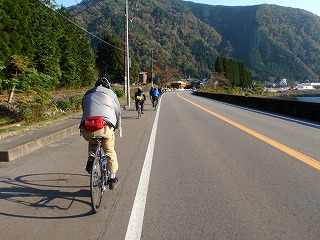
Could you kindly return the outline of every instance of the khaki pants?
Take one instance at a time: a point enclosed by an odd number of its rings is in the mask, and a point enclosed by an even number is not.
[[[115,149],[115,135],[114,128],[110,126],[106,126],[106,127],[94,132],[88,131],[83,130],[83,137],[87,142],[88,140],[88,150],[90,151],[94,151],[94,153],[97,149],[97,143],[95,140],[91,139],[96,136],[102,136],[103,138],[102,143],[103,149],[107,157],[108,161],[108,169],[111,173],[115,173],[118,169],[118,165],[117,156]]]

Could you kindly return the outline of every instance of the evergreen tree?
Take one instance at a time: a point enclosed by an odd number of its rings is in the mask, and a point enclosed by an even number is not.
[[[30,0],[30,5],[33,9],[32,14],[30,21],[30,28],[32,43],[33,51],[33,65],[38,71],[51,76],[54,78],[54,86],[58,86],[62,74],[59,62],[61,57],[61,52],[59,47],[58,40],[61,34],[61,29],[56,16],[53,12],[48,10],[44,5],[40,3],[36,0]]]
[[[10,54],[11,53],[10,48],[8,44],[10,41],[10,37],[8,32],[6,31],[9,20],[10,17],[8,16],[6,11],[5,10],[3,4],[5,3],[2,1],[0,1],[0,43],[0,61],[4,62],[6,59]]]
[[[93,53],[91,49],[89,40],[85,37],[83,33],[80,29],[76,28],[70,23],[64,19],[60,17],[59,22],[61,29],[61,35],[58,40],[60,48],[61,53],[60,66],[62,74],[61,79],[60,87],[65,88],[77,88],[90,85],[94,78],[93,67]],[[67,18],[71,18],[68,9],[63,8],[58,11]]]
[[[223,66],[223,56],[219,54],[217,57],[215,64],[215,71],[221,73],[223,73],[224,69]]]
[[[10,61],[10,56],[14,54],[30,56],[30,52],[31,48],[29,38],[30,37],[29,24],[28,20],[30,17],[31,12],[28,3],[30,2],[27,0],[2,0],[0,3],[0,60],[9,63]]]
[[[94,62],[94,54],[90,46],[90,42],[88,38],[83,35],[82,33],[78,32],[78,38],[77,36],[78,43],[76,61],[77,71],[78,77],[81,83],[80,87],[91,86],[95,79],[94,72],[95,67]]]
[[[96,65],[98,69],[100,75],[103,75],[114,83],[124,83],[124,70],[125,56],[125,52],[121,49],[124,49],[124,45],[114,36],[109,34],[103,38],[105,42],[101,42],[98,46],[96,56]]]
[[[37,85],[49,90],[63,88],[77,88],[90,85],[94,79],[94,62],[93,53],[88,39],[83,31],[52,10],[54,1],[48,0],[0,0],[0,87],[0,91],[7,91],[11,89],[13,85],[17,87],[17,91],[25,91]],[[11,59],[17,59],[16,56],[20,59],[25,59],[28,63],[28,71],[20,72],[17,74],[15,65]],[[67,18],[71,18],[68,10],[63,8],[59,10],[61,14]],[[10,84],[12,78],[16,84]]]
[[[251,72],[245,65],[242,61],[238,61],[235,59],[220,55],[218,55],[215,64],[216,72],[224,74],[224,75],[229,81],[232,87],[247,87],[251,85],[252,81],[252,74]]]

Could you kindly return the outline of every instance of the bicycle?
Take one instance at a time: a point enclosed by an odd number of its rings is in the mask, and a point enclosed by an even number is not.
[[[140,100],[138,103],[138,120],[142,115],[142,108]]]
[[[156,108],[158,103],[158,99],[160,98],[156,97],[155,96],[154,103],[153,103],[155,110]]]
[[[93,140],[96,140],[98,144],[98,147],[95,154],[95,160],[94,158],[90,179],[90,186],[91,198],[92,208],[95,213],[97,213],[100,209],[101,204],[103,195],[106,190],[109,183],[109,173],[107,169],[106,170],[107,161],[102,146],[102,141],[103,137],[99,136],[95,137],[93,137]]]

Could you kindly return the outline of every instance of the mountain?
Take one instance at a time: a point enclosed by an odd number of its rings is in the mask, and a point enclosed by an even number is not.
[[[215,59],[219,53],[241,60],[252,70],[256,79],[272,81],[285,78],[289,81],[303,81],[307,79],[318,82],[320,73],[320,17],[303,10],[272,5],[264,5],[237,7],[215,6],[177,0],[130,0],[129,15],[129,34],[130,44],[135,60],[139,63],[141,70],[150,70],[151,61],[164,63],[164,67],[170,66],[179,68],[185,76],[202,77],[208,77],[214,69]],[[122,41],[123,37],[125,20],[124,13],[124,2],[119,0],[85,0],[69,9],[80,25],[85,27],[89,31],[100,37],[111,31]],[[92,44],[94,48],[97,44],[97,40],[93,38]]]
[[[221,35],[223,40],[219,46],[218,51],[244,61],[248,67],[252,69],[256,75],[263,79],[267,79],[271,77],[280,79],[285,78],[293,80],[303,81],[307,79],[317,81],[320,74],[320,17],[303,10],[264,4],[256,6],[236,7],[214,6],[195,4],[187,2],[188,8],[202,21],[213,27]]]

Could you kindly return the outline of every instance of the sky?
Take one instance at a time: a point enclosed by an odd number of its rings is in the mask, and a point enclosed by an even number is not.
[[[303,9],[313,13],[319,16],[320,16],[320,1],[318,0],[265,0],[261,1],[257,0],[188,0],[190,1],[198,3],[202,3],[212,5],[236,6],[247,6],[263,4],[263,3],[270,4],[275,4],[281,6],[297,8]],[[56,0],[57,3],[63,5],[67,7],[74,5],[81,2],[81,0]]]

